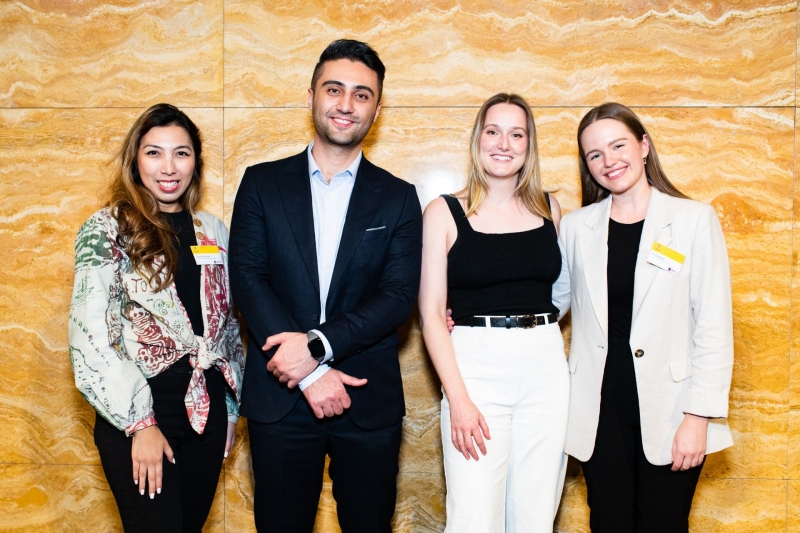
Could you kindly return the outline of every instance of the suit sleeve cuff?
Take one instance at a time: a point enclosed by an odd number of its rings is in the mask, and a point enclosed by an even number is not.
[[[690,390],[684,402],[682,411],[686,413],[709,418],[727,418],[728,414],[728,397],[718,398]]]
[[[325,364],[321,364],[312,372],[302,380],[299,382],[298,386],[301,391],[303,391],[315,382],[325,374],[331,368]]]
[[[326,351],[325,356],[322,362],[323,364],[333,359],[334,354],[330,343],[324,334],[320,331],[316,329],[312,329],[310,332],[314,333],[321,339]]]

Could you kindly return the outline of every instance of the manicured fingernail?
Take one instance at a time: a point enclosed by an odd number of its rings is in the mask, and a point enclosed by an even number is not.
[[[230,452],[226,451],[224,453],[224,458],[227,458],[228,457],[228,453]]]
[[[150,493],[150,498],[151,500],[154,499],[155,493]]]
[[[161,488],[157,488],[157,492],[156,490],[157,494],[161,495],[159,494],[161,494]]]
[[[138,479],[135,479],[134,481],[135,485],[138,485]]]
[[[140,491],[140,495],[142,495],[143,496],[145,492],[144,488],[143,487]]]
[[[174,457],[172,461],[174,465],[175,463],[176,465],[176,460]]]

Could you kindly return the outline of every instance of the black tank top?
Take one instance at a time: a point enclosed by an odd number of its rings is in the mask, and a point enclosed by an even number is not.
[[[552,286],[559,276],[561,269],[561,258],[555,226],[551,220],[545,219],[542,227],[522,232],[491,234],[478,232],[473,230],[458,199],[451,195],[443,195],[457,226],[458,235],[448,254],[448,292],[454,320],[470,316],[493,315],[498,316],[549,313],[559,312],[552,302]]]
[[[609,336],[629,340],[632,324],[635,271],[644,220],[630,224],[620,223],[609,218],[607,275],[608,295],[608,317]]]

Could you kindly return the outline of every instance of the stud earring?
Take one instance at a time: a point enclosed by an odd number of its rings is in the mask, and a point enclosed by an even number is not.
[[[644,166],[645,165],[647,164],[647,160],[646,155],[643,159]]]

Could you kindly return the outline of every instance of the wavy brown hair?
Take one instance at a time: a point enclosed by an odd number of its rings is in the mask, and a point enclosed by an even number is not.
[[[137,157],[142,138],[154,127],[178,126],[185,130],[191,139],[195,161],[194,172],[189,186],[179,200],[181,207],[193,213],[201,201],[203,167],[201,135],[198,128],[185,113],[170,104],[160,103],[149,108],[137,119],[126,136],[115,158],[115,170],[108,194],[109,198],[108,205],[118,224],[118,244],[125,250],[135,270],[145,278],[154,290],[161,291],[172,283],[178,266],[177,233],[164,217],[159,216],[160,209],[156,198],[143,184],[138,170]]]
[[[582,188],[582,206],[586,206],[597,202],[607,197],[611,192],[601,187],[591,175],[585,157],[585,153],[581,141],[581,135],[586,128],[595,122],[604,119],[612,119],[624,124],[640,143],[646,134],[649,142],[649,152],[645,169],[646,176],[649,184],[661,192],[677,198],[689,198],[669,181],[660,163],[653,140],[637,115],[628,107],[618,103],[608,102],[592,109],[584,116],[579,125],[577,135],[579,151],[580,173]]]
[[[499,104],[507,104],[514,105],[522,109],[526,117],[526,129],[528,137],[528,144],[526,160],[519,173],[515,194],[530,212],[552,221],[550,207],[541,187],[538,154],[536,128],[532,111],[524,98],[516,94],[498,93],[484,102],[477,115],[472,130],[470,145],[470,170],[465,188],[458,192],[455,196],[466,199],[466,217],[476,213],[487,196],[489,187],[486,175],[480,159],[480,141],[488,111],[492,107]]]

